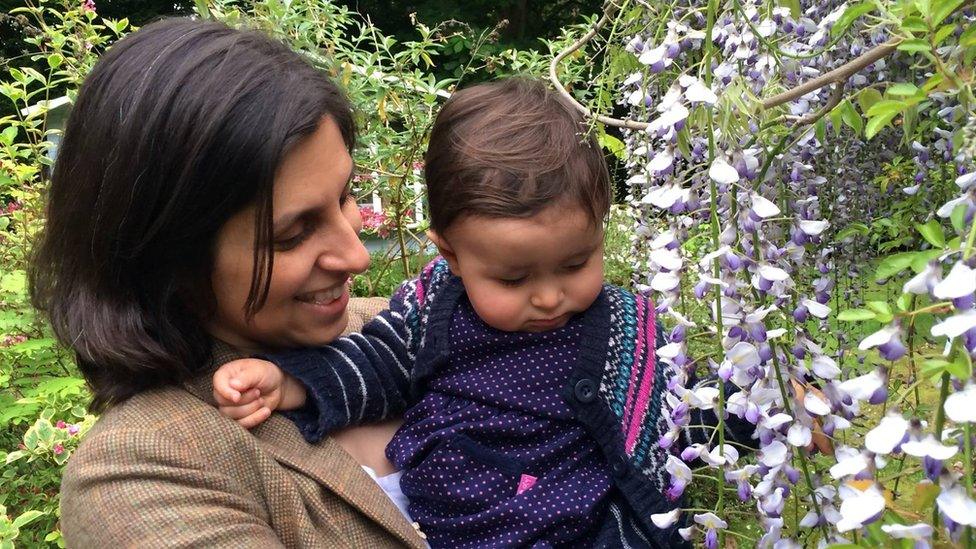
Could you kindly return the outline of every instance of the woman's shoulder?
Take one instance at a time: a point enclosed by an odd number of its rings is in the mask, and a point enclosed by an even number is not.
[[[195,439],[203,441],[228,438],[233,435],[234,424],[220,417],[216,409],[202,401],[182,387],[167,387],[141,393],[107,410],[90,430],[69,461],[65,470],[65,479],[69,480],[83,469],[84,465],[108,460],[114,463],[130,463],[149,458],[155,451],[164,451],[167,446],[180,445],[187,451],[186,458]]]

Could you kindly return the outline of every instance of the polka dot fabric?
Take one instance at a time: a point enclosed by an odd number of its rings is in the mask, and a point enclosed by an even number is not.
[[[410,500],[410,513],[428,537],[432,547],[489,547],[587,545],[604,515],[611,479],[606,460],[594,439],[574,419],[560,392],[577,363],[580,326],[578,317],[559,330],[541,333],[505,333],[487,326],[478,318],[466,298],[462,298],[451,320],[449,361],[432,377],[427,394],[405,415],[405,424],[386,450],[392,462],[404,471],[400,486]],[[537,479],[531,487],[519,493],[519,483],[525,474]]]

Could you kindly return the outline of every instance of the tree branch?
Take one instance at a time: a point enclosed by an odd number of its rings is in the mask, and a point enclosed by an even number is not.
[[[761,104],[763,109],[769,109],[799,98],[806,94],[832,84],[845,84],[848,78],[865,67],[893,53],[902,39],[896,37],[874,48],[843,65],[820,76],[784,92],[763,100]]]
[[[585,106],[580,103],[570,94],[559,80],[557,69],[562,60],[579,49],[594,37],[616,13],[618,6],[609,0],[605,6],[603,15],[584,36],[557,54],[549,64],[549,78],[559,94],[568,102],[585,116],[596,120],[606,125],[611,126],[639,130],[648,128],[648,123],[631,120],[625,120],[599,115],[595,115]]]

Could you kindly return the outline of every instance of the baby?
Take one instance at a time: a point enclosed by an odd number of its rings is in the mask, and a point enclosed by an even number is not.
[[[228,363],[215,374],[215,392],[223,412],[249,426],[261,421],[275,408],[295,408],[288,414],[311,442],[340,427],[404,414],[404,423],[387,447],[387,457],[402,473],[399,486],[409,501],[408,511],[434,547],[553,546],[673,547],[686,544],[672,528],[655,528],[650,515],[669,511],[680,504],[666,497],[668,451],[656,444],[670,426],[663,400],[668,379],[654,352],[663,340],[651,301],[603,282],[603,226],[611,200],[610,180],[602,152],[577,111],[541,82],[513,79],[470,87],[454,94],[441,110],[432,129],[425,170],[431,224],[430,237],[441,255],[397,290],[386,310],[361,331],[324,348],[299,350],[262,358]],[[752,431],[742,428],[730,436],[746,444]]]

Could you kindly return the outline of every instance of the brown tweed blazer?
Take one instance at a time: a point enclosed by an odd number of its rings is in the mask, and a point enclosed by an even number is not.
[[[291,422],[277,414],[250,432],[218,414],[213,404],[211,371],[184,387],[165,388],[138,395],[104,413],[65,467],[61,495],[61,529],[69,548],[162,547],[344,547],[424,547],[416,532],[354,459],[331,439],[309,446]],[[352,299],[348,332],[360,329],[363,323],[389,304],[386,299]],[[214,367],[241,356],[225,344],[216,345]]]

